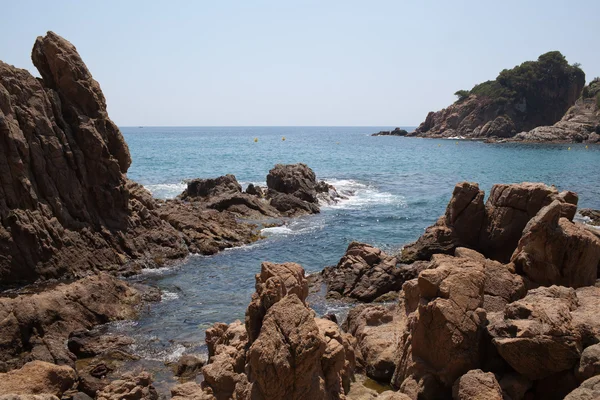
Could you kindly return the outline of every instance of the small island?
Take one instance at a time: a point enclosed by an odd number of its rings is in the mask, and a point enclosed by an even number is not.
[[[398,127],[391,131],[381,131],[377,133],[372,134],[371,136],[405,136],[409,133],[407,131]]]

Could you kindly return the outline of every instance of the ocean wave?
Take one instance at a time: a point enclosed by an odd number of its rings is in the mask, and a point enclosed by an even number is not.
[[[264,228],[261,230],[261,234],[267,237],[278,236],[285,236],[303,234],[313,232],[324,228],[325,221],[323,219],[306,217],[304,218],[300,218],[280,226]]]
[[[343,209],[361,209],[367,206],[376,205],[399,205],[403,206],[406,204],[404,198],[401,196],[378,190],[375,186],[366,184],[350,179],[336,180],[338,179],[326,179],[327,183],[334,186],[340,195],[347,197],[335,204],[323,204],[322,208]]]
[[[187,183],[183,182],[176,183],[156,184],[144,185],[145,188],[150,191],[153,196],[157,198],[164,199],[169,199],[174,198],[183,192],[187,187]]]

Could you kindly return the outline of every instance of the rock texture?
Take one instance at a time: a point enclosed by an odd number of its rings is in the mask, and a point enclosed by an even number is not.
[[[557,123],[579,97],[585,84],[585,75],[581,69],[569,65],[560,52],[551,52],[540,56],[537,61],[527,62],[510,70],[503,70],[496,80],[477,85],[470,91],[460,91],[455,94],[460,95],[459,101],[440,111],[429,113],[423,123],[408,136],[432,137],[509,138],[523,131],[528,131],[537,127]]]
[[[252,242],[258,239],[257,226],[239,220],[240,216],[252,218],[290,216],[319,212],[318,199],[331,202],[340,198],[335,189],[322,182],[317,182],[313,171],[304,164],[277,165],[269,174],[269,198],[250,193],[243,193],[233,175],[210,179],[190,181],[180,200],[158,202],[142,186],[129,181],[125,175],[131,163],[129,150],[119,130],[108,116],[104,95],[72,44],[51,31],[45,36],[37,39],[32,52],[32,59],[42,78],[36,79],[26,71],[0,62],[0,133],[4,139],[0,152],[0,283],[24,282],[53,278],[78,278],[94,272],[105,271],[127,275],[137,272],[142,267],[160,266],[193,252],[211,254],[223,249]]]
[[[217,324],[207,331],[206,338],[210,356],[208,364],[202,368],[205,380],[202,385],[203,397],[221,399],[234,398],[241,399],[302,399],[306,398],[339,399],[348,391],[355,364],[354,343],[350,335],[342,333],[333,321],[315,318],[314,312],[307,307],[305,300],[308,293],[308,285],[302,268],[296,264],[281,264],[263,263],[260,274],[256,277],[257,290],[247,310],[245,327],[239,321],[229,325]],[[185,388],[180,388],[177,393],[181,393]]]
[[[562,208],[560,202],[555,200],[549,205],[545,207],[532,219],[528,223],[511,260],[531,281],[543,285],[557,284],[562,286],[579,287],[593,285],[598,277],[598,269],[600,265],[600,239],[583,227],[561,217]]]
[[[152,384],[152,380],[151,375],[147,372],[142,372],[137,375],[131,374],[126,374],[120,379],[112,382],[97,394],[96,400],[121,400],[125,399],[136,400],[158,400],[158,395]]]
[[[469,371],[456,381],[453,388],[453,400],[503,400],[502,390],[493,373],[486,373],[479,369]]]
[[[38,395],[43,394],[48,395],[61,396],[67,391],[73,388],[76,382],[77,377],[75,372],[71,367],[65,366],[58,366],[51,363],[40,361],[33,361],[24,365],[22,368],[5,373],[0,373],[0,395],[12,394],[17,395]]]
[[[540,126],[528,131],[519,133],[512,139],[516,141],[537,142],[577,142],[596,143],[600,142],[600,79],[595,78],[589,85],[584,88],[582,96],[576,102],[565,114],[561,120],[550,126]]]
[[[14,298],[5,297],[0,299],[0,372],[19,367],[30,360],[38,360],[55,363],[73,365],[74,361],[66,345],[67,338],[72,331],[83,329],[89,329],[93,326],[114,320],[131,319],[136,316],[136,305],[140,303],[141,297],[137,291],[117,279],[106,274],[99,274],[68,284],[59,284],[38,294],[22,294]]]
[[[564,400],[594,400],[600,398],[600,376],[596,376],[589,379],[582,383],[578,388],[574,390],[565,397]]]
[[[369,245],[357,242],[351,242],[345,253],[336,266],[326,267],[321,273],[321,280],[325,282],[330,297],[337,297],[336,293],[342,296],[365,302],[370,302],[391,291],[399,291],[405,281],[415,278],[424,265],[417,263],[410,265],[398,264],[396,257],[388,255],[379,249]]]
[[[575,214],[578,197],[575,193],[566,191],[560,193],[554,188],[540,183],[502,184],[493,186],[487,202],[483,204],[484,192],[474,183],[463,182],[456,185],[445,214],[414,243],[404,247],[400,260],[404,262],[429,259],[432,254],[441,253],[452,254],[457,247],[467,247],[478,251],[488,258],[504,262],[509,261],[521,237],[523,230],[531,218],[535,216],[541,208],[557,200],[561,205],[560,215],[572,220]]]

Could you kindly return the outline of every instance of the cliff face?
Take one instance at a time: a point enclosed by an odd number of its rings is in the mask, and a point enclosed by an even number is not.
[[[430,112],[425,121],[409,136],[434,137],[446,137],[461,136],[475,138],[507,138],[515,136],[519,132],[530,130],[542,125],[551,125],[560,120],[568,109],[573,106],[580,95],[585,83],[585,74],[576,66],[570,66],[560,52],[550,52],[539,57],[537,61],[527,62],[510,70],[503,70],[494,81],[488,81],[477,85],[470,91],[458,91],[459,100],[447,108],[437,112]]]
[[[540,126],[529,131],[521,132],[514,137],[514,141],[543,142],[573,142],[600,143],[600,79],[597,78],[584,88],[582,96],[567,112],[560,121],[550,126]]]
[[[64,276],[77,276],[103,269],[118,269],[129,261],[159,250],[170,258],[186,254],[180,243],[179,233],[147,209],[152,206],[150,196],[143,189],[128,183],[125,174],[131,162],[128,148],[118,128],[108,117],[105,100],[99,85],[92,77],[73,45],[51,31],[46,36],[37,38],[31,56],[42,77],[37,80],[25,70],[0,62],[0,283],[5,282]],[[131,239],[135,230],[142,236],[137,240]]]

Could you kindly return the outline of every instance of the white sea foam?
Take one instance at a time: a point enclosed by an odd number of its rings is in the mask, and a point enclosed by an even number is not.
[[[179,297],[180,296],[176,293],[163,290],[161,294],[161,301],[164,302],[178,299]]]
[[[292,234],[295,232],[287,226],[277,226],[275,227],[263,228],[260,233],[266,236],[281,235],[287,235]]]
[[[143,268],[140,272],[139,274],[142,275],[156,276],[165,274],[173,270],[174,267],[161,267],[159,268]]]
[[[391,205],[405,205],[404,197],[400,196],[378,190],[376,187],[353,180],[349,179],[343,180],[329,179],[325,181],[334,186],[340,195],[347,197],[335,204],[323,204],[322,208],[345,209],[360,209],[372,205],[386,204]]]
[[[187,188],[187,184],[183,182],[173,183],[157,184],[145,185],[145,188],[151,192],[154,197],[164,199],[168,199],[173,198],[180,194]]]

